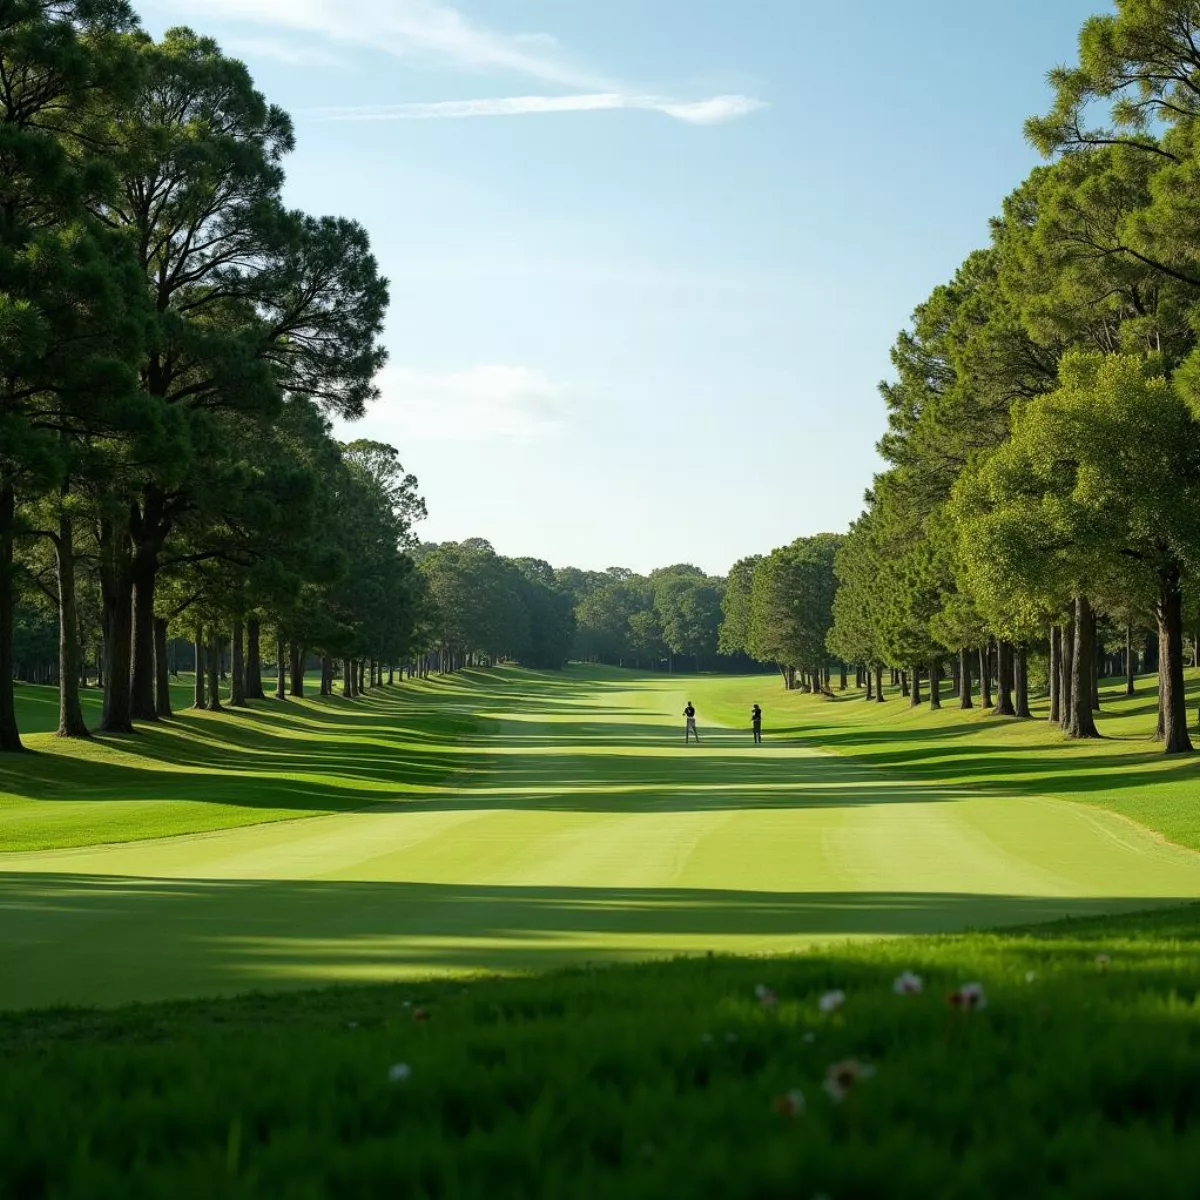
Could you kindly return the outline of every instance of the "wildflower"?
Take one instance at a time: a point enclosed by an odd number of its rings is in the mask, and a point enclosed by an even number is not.
[[[846,1059],[833,1064],[827,1069],[823,1088],[834,1101],[839,1103],[847,1097],[858,1083],[872,1077],[876,1071],[874,1067],[854,1059]]]
[[[963,985],[957,990],[948,996],[948,1001],[952,1006],[965,1010],[981,1010],[987,1007],[986,997],[982,983],[972,982]]]
[[[822,995],[819,1001],[819,1007],[821,1012],[828,1015],[836,1012],[841,1009],[845,1001],[845,993],[840,990],[832,990]]]
[[[777,996],[772,990],[763,984],[760,984],[755,987],[755,994],[757,998],[764,1007],[773,1007],[777,1002]]]
[[[424,1022],[429,1020],[430,1016],[429,1012],[423,1008],[418,1007],[413,1009],[412,1014],[412,1020],[419,1022]]]
[[[1095,960],[1097,969],[1100,973],[1105,973],[1110,966],[1111,960],[1108,954],[1102,953],[1097,955]]]
[[[396,1063],[389,1069],[388,1076],[390,1082],[395,1083],[407,1081],[411,1076],[411,1067],[405,1063]]]
[[[909,971],[905,971],[894,980],[893,989],[897,995],[918,995],[923,991],[923,981],[919,976]]]
[[[803,1115],[806,1107],[804,1095],[799,1089],[793,1089],[775,1097],[772,1102],[772,1107],[779,1115],[794,1119]]]

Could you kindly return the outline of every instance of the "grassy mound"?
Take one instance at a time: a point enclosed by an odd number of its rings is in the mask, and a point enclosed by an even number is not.
[[[0,1017],[0,1195],[15,1197],[490,1197],[768,1197],[983,1196],[1192,1197],[1200,1186],[1200,964],[1194,951],[1200,908],[1045,926],[1025,932],[880,942],[778,959],[700,959],[517,979],[413,984],[126,1008],[108,1012],[63,1011]],[[973,980],[982,983],[987,1007],[971,1011],[946,997]],[[921,994],[896,995],[893,981],[906,970],[922,977]],[[846,996],[840,1007],[823,1013],[821,999],[835,990]]]

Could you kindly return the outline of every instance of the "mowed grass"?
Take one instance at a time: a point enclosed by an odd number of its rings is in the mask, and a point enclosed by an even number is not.
[[[750,702],[764,704],[769,738],[800,738],[823,749],[913,781],[1029,795],[1050,796],[1109,809],[1139,823],[1178,844],[1200,850],[1200,755],[1166,757],[1153,739],[1157,710],[1157,680],[1143,675],[1136,680],[1136,695],[1127,697],[1124,680],[1104,680],[1097,722],[1100,740],[1071,741],[1047,721],[1049,705],[1045,697],[1032,698],[1033,719],[1000,718],[980,708],[977,689],[972,710],[962,712],[943,684],[943,709],[930,712],[925,684],[922,705],[913,709],[897,689],[885,688],[885,703],[865,702],[862,690],[835,691],[834,699],[784,692],[775,681],[740,681],[736,694],[724,687],[714,692],[709,711],[720,720],[746,722]],[[1187,706],[1193,739],[1200,748],[1200,671],[1187,672]],[[703,695],[703,681],[695,689]]]
[[[700,959],[515,979],[421,983],[125,1008],[109,1012],[58,1011],[0,1017],[0,1195],[26,1200],[54,1197],[379,1197],[832,1197],[1194,1197],[1200,1189],[1200,912],[1190,909],[1046,926],[1019,933],[894,940],[774,959]],[[987,1008],[964,1012],[946,996],[975,980],[983,985]],[[892,985],[902,970],[921,976],[921,995],[896,995]],[[836,1074],[849,1090],[839,1098],[824,1089],[831,1067],[849,1062]],[[822,1013],[821,997],[844,991],[841,1009]],[[770,987],[776,1003],[760,1000],[758,986]]]
[[[131,737],[63,750],[73,771],[88,762],[85,791],[72,781],[40,796],[13,799],[10,846],[53,842],[49,849],[0,853],[0,1008],[122,1002],[437,976],[542,971],[585,961],[614,963],[691,953],[786,953],[846,939],[958,931],[1129,911],[1200,899],[1200,857],[1114,815],[1049,798],[918,779],[813,748],[807,734],[779,730],[780,705],[767,706],[774,728],[763,747],[734,725],[771,677],[683,679],[578,668],[555,676],[502,669],[376,691],[356,705],[335,699],[262,703],[245,713],[187,715]],[[60,745],[47,736],[41,753],[3,763],[15,775],[32,768],[54,781]],[[683,745],[680,711],[691,697],[701,712],[701,745]],[[184,836],[113,840],[122,820],[141,831]],[[127,757],[116,767],[96,756],[111,751]],[[168,750],[189,755],[185,763],[162,761]]]
[[[57,690],[51,687],[17,686],[18,717],[29,755],[0,756],[0,851],[47,849],[171,836],[353,810],[440,783],[462,763],[455,739],[475,724],[460,702],[435,688],[373,690],[353,703],[337,696],[254,702],[250,707],[218,713],[192,711],[190,677],[172,689],[176,716],[165,722],[140,724],[133,735],[104,735],[85,741],[57,739]],[[85,717],[94,729],[99,719],[99,693],[84,692]]]

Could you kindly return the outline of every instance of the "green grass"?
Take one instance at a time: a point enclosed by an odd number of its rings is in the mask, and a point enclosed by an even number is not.
[[[1193,1197],[1200,1186],[1200,911],[1193,908],[995,934],[876,942],[783,959],[706,959],[523,979],[420,983],[87,1012],[61,1011],[0,1017],[0,1195],[17,1198],[234,1197],[803,1197]],[[821,1086],[829,1066],[851,1057],[875,1069],[837,1104]],[[969,1014],[948,1007],[947,993],[974,979],[985,984],[988,1007]],[[923,995],[897,997],[891,981],[906,968],[924,977]],[[778,1113],[775,1100],[798,1088],[806,1101],[803,1115]],[[847,993],[841,1013],[822,1016],[818,998],[834,987]],[[767,1009],[754,996],[758,983],[774,988],[779,1003]],[[401,1062],[412,1074],[392,1083],[388,1072]]]
[[[1148,743],[1153,697],[1107,698],[1103,743],[1072,745],[1044,724],[784,693],[771,677],[677,679],[580,669],[553,676],[503,670],[378,691],[361,701],[266,702],[238,715],[184,714],[159,728],[78,746],[35,733],[32,754],[0,764],[0,1103],[0,1197],[556,1197],[1194,1196],[1200,1189],[1200,907],[1200,856],[1163,839],[1198,845],[1190,761],[1162,761]],[[821,1088],[828,1067],[851,1057],[874,1069],[840,1104]],[[988,1008],[963,1014],[945,996],[970,979],[986,986]],[[702,746],[683,747],[678,711],[690,697],[700,710]],[[755,748],[741,725],[754,699],[767,707],[768,744]],[[22,688],[22,703],[52,728],[52,693]],[[895,996],[891,982],[904,969],[924,977],[921,996]],[[818,997],[836,987],[848,996],[838,1015],[821,1015]],[[776,1100],[800,1089],[804,1115],[776,1112]],[[758,983],[779,996],[769,1008],[754,996]]]
[[[1102,739],[1072,742],[1047,723],[1048,701],[1040,697],[1033,702],[1034,720],[1003,719],[978,709],[959,711],[956,698],[943,697],[943,710],[930,713],[927,704],[915,710],[895,690],[885,690],[886,704],[867,703],[857,689],[830,699],[768,691],[764,701],[778,737],[801,737],[824,749],[928,784],[996,789],[1007,793],[1052,796],[1101,807],[1132,819],[1179,844],[1200,850],[1200,756],[1165,757],[1152,739],[1157,711],[1156,679],[1140,677],[1135,697],[1126,697],[1124,680],[1105,681],[1097,723]],[[1196,713],[1200,700],[1200,672],[1187,672],[1189,723],[1198,746]],[[728,718],[739,714],[727,701],[718,704],[719,715]]]
[[[1200,858],[1111,813],[1009,790],[925,778],[818,751],[786,730],[785,714],[807,738],[834,711],[856,716],[854,707],[779,695],[767,705],[776,732],[764,747],[713,720],[738,720],[769,678],[684,680],[577,669],[559,677],[504,670],[376,692],[358,706],[335,700],[262,704],[241,715],[186,714],[162,728],[91,745],[63,747],[47,735],[36,755],[0,764],[17,786],[0,818],[6,845],[51,847],[0,854],[0,897],[7,935],[0,945],[0,1007],[120,1002],[492,971],[538,971],[584,961],[618,962],[688,953],[783,953],[847,938],[945,932],[1132,910],[1200,898]],[[690,693],[701,711],[702,745],[684,747],[678,715]],[[1043,753],[1074,753],[1060,741]]]
[[[443,781],[462,761],[454,746],[456,735],[473,727],[473,719],[452,701],[418,705],[412,691],[372,691],[355,703],[336,697],[264,702],[225,714],[192,711],[189,679],[172,689],[176,716],[168,722],[140,725],[134,735],[96,737],[88,741],[57,740],[57,692],[53,688],[25,685],[18,687],[18,716],[30,755],[0,758],[0,850],[33,850],[162,837],[353,810]],[[85,716],[93,728],[99,721],[99,695],[89,690],[84,699]]]

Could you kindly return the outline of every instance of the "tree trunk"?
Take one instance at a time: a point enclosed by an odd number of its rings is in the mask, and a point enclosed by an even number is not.
[[[963,711],[973,708],[971,685],[971,655],[968,649],[964,648],[959,651],[959,676],[960,680],[959,693],[959,706]]]
[[[207,708],[206,697],[204,650],[204,633],[203,626],[198,625],[195,630],[193,642],[195,663],[194,693],[193,708],[201,710]]]
[[[218,627],[214,624],[209,628],[206,658],[208,696],[206,707],[208,711],[217,712],[223,711],[220,695],[220,677],[222,653],[222,645]]]
[[[1060,658],[1060,686],[1061,724],[1064,731],[1068,730],[1071,721],[1072,699],[1072,688],[1071,679],[1075,640],[1075,622],[1072,614],[1062,629],[1062,642]]]
[[[908,674],[905,670],[900,670],[900,682],[901,694],[904,699],[910,697],[910,691]]]
[[[359,696],[366,690],[365,683],[365,664],[363,660],[358,660],[356,666],[357,675],[356,678],[356,691]]]
[[[1012,701],[1013,679],[1013,648],[1010,642],[1003,640],[997,640],[997,674],[995,714],[1001,716],[1014,716],[1015,712]]]
[[[1158,607],[1160,681],[1159,691],[1165,754],[1187,753],[1193,749],[1188,732],[1184,681],[1183,630],[1181,573],[1178,565],[1160,569]]]
[[[230,705],[234,707],[246,707],[244,645],[244,627],[242,621],[238,620],[233,623],[231,642],[230,677]]]
[[[868,702],[873,700],[872,676],[869,668],[864,672],[860,670],[860,676],[865,676],[865,698]]]
[[[14,673],[15,574],[14,569],[14,545],[16,500],[13,485],[5,479],[0,485],[0,752],[18,752],[24,749],[20,737],[15,712]]]
[[[65,738],[86,738],[90,736],[83,717],[79,694],[79,653],[73,525],[70,517],[65,511],[59,514],[58,533],[55,543],[59,618],[59,717],[57,736]]]
[[[129,733],[133,732],[130,687],[132,627],[132,585],[130,556],[127,538],[124,531],[105,520],[101,526],[100,542],[102,613],[104,636],[104,689],[99,730],[105,733]]]
[[[133,718],[150,721],[156,720],[154,649],[154,610],[157,570],[157,549],[139,545],[135,550],[131,560],[132,602],[132,622],[130,676],[130,707]]]
[[[935,660],[929,665],[930,685],[930,711],[942,708],[941,698],[942,666],[941,660]]]
[[[1135,659],[1133,646],[1132,625],[1127,623],[1125,654],[1126,694],[1130,696],[1136,695],[1135,674]]]
[[[1018,718],[1030,718],[1028,675],[1028,646],[1024,643],[1020,643],[1015,649],[1013,659],[1015,714]]]
[[[1049,721],[1056,724],[1061,723],[1061,678],[1062,631],[1058,625],[1052,625],[1049,634],[1048,684],[1049,688]]]
[[[874,672],[875,678],[875,699],[876,703],[881,703],[885,702],[883,682],[883,666],[877,665]]]
[[[332,695],[333,660],[327,653],[321,657],[321,672],[320,695],[324,697]]]
[[[978,652],[980,680],[980,706],[987,709],[992,707],[990,673],[988,660],[989,652],[987,646],[981,646]]]
[[[290,642],[288,649],[290,664],[290,693],[293,697],[304,698],[304,648],[295,642]]]
[[[389,687],[394,685],[395,681],[395,668],[393,663],[388,663],[388,679],[387,684]]]
[[[1094,721],[1094,716],[1091,703],[1095,665],[1093,614],[1087,597],[1079,596],[1076,600],[1074,642],[1072,654],[1070,716],[1067,732],[1071,738],[1095,738],[1099,736]]]
[[[170,691],[171,681],[171,667],[168,649],[168,622],[166,618],[156,617],[154,623],[155,698],[156,714],[159,718],[168,718],[173,716]]]
[[[343,672],[343,687],[342,692],[343,696],[349,699],[353,699],[356,695],[354,662],[348,658],[343,660],[342,670]]]
[[[247,622],[244,694],[246,699],[265,699],[262,674],[260,635],[260,625],[258,619],[250,618]]]
[[[920,678],[920,667],[914,667],[911,673],[910,707],[916,707],[920,705],[922,701],[921,695]]]
[[[282,635],[277,635],[276,646],[277,669],[276,692],[276,700],[286,700],[287,694],[285,657],[287,652]]]

